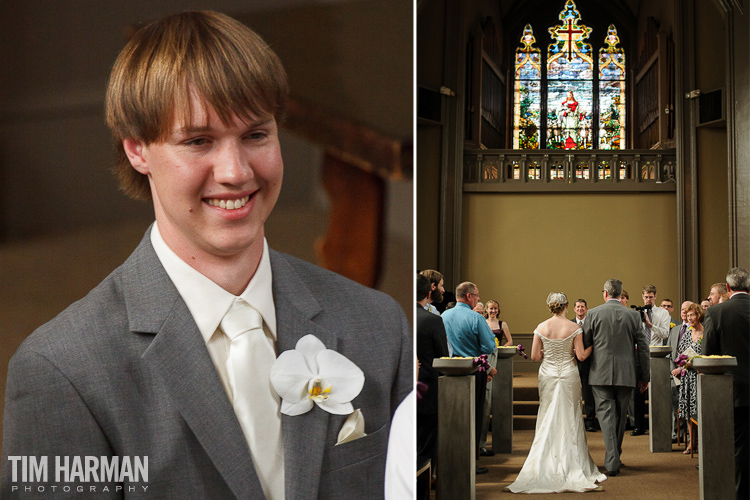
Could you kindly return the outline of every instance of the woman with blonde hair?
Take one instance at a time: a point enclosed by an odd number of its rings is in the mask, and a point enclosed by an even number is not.
[[[495,335],[500,346],[513,346],[513,341],[507,323],[499,319],[500,311],[498,302],[494,300],[488,300],[485,305],[486,320],[488,325]],[[503,337],[505,338],[505,342],[503,342]]]
[[[583,361],[591,354],[592,346],[584,349],[581,326],[567,319],[568,300],[563,292],[550,293],[546,301],[552,317],[539,324],[535,330],[531,358],[535,361],[542,361],[538,374],[540,402],[534,439],[528,456],[520,473],[508,489],[515,493],[523,492],[528,493],[581,492],[601,488],[595,483],[604,481],[606,476],[600,473],[589,453],[581,408],[581,385],[575,359]]]

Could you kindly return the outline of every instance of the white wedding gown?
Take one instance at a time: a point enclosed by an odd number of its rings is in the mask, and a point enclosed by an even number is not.
[[[566,339],[548,339],[535,330],[534,334],[539,336],[543,343],[544,355],[538,374],[540,403],[536,424],[535,437],[528,456],[520,473],[508,489],[515,493],[581,492],[598,488],[597,482],[605,481],[606,476],[600,473],[589,453],[582,415],[581,402],[581,383],[573,352],[574,337],[583,331],[579,329]]]

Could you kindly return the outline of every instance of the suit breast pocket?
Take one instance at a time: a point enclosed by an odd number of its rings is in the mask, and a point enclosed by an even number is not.
[[[327,451],[323,466],[323,472],[326,473],[353,466],[372,460],[382,455],[383,463],[384,462],[388,438],[387,425],[383,425],[381,428],[361,438],[342,444],[330,447]]]
[[[384,494],[384,484],[385,466],[388,437],[388,425],[384,425],[376,431],[356,440],[336,446],[328,447],[324,460],[319,490],[319,498],[329,500],[350,500],[356,492],[357,499],[382,499]]]

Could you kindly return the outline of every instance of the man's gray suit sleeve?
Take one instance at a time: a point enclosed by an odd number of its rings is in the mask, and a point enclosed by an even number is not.
[[[399,308],[401,321],[401,354],[396,381],[392,393],[391,416],[404,398],[413,390],[414,384],[414,377],[413,372],[415,364],[413,349],[413,343],[411,329],[401,308],[397,306]]]
[[[8,370],[3,428],[1,499],[16,498],[22,491],[11,492],[11,464],[7,456],[47,456],[52,472],[55,456],[112,456],[113,452],[102,431],[76,389],[61,371],[49,359],[38,353],[22,347],[11,359]],[[114,493],[109,497],[103,494],[102,498],[121,497]],[[63,493],[58,492],[57,498],[66,498]],[[23,498],[37,498],[24,493]],[[50,482],[54,482],[54,476],[50,473]]]
[[[650,378],[650,350],[643,325],[643,323],[637,318],[636,337],[637,353],[638,359],[636,365],[638,371],[637,375],[637,379],[644,382],[649,382]]]

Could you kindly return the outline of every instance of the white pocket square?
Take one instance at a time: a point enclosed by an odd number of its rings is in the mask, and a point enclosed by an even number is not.
[[[349,442],[367,436],[363,429],[365,428],[364,417],[360,409],[357,409],[350,414],[338,434],[338,440],[336,444],[337,445]]]

